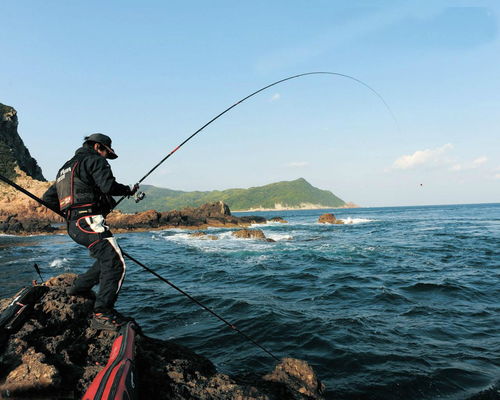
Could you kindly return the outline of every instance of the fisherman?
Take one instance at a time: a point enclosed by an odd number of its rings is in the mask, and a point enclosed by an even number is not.
[[[117,155],[111,147],[112,143],[111,138],[99,132],[85,137],[82,147],[76,150],[75,155],[57,172],[56,181],[43,195],[43,200],[66,215],[68,234],[75,242],[88,248],[91,256],[97,260],[85,273],[79,275],[72,286],[66,292],[70,295],[87,295],[94,285],[99,284],[99,291],[96,298],[91,327],[97,329],[118,330],[128,319],[113,309],[125,275],[125,264],[123,256],[115,238],[105,223],[105,217],[114,207],[116,203],[112,196],[131,196],[139,189],[138,183],[131,187],[116,182],[107,159],[117,159]]]

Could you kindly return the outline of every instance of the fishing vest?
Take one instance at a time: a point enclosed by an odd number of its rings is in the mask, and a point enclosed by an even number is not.
[[[78,164],[87,156],[85,155],[75,155],[72,159],[65,163],[56,176],[56,187],[61,212],[75,205],[85,205],[83,204],[94,205],[98,201],[99,196],[95,189],[81,180],[76,172]]]

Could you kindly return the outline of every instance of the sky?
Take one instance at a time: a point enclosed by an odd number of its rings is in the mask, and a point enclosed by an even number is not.
[[[364,207],[500,202],[500,3],[496,1],[426,0],[410,1],[209,1],[112,0],[104,1],[2,1],[0,17],[0,102],[18,110],[19,133],[47,179],[53,180],[59,167],[71,157],[86,135],[100,131],[110,136],[119,158],[110,162],[119,183],[135,183],[181,142],[226,108],[256,90],[288,76],[314,71],[328,71],[351,76],[373,88],[387,104],[363,84],[341,76],[311,75],[281,83],[240,104],[195,136],[143,182],[177,190],[208,190],[251,187],[303,177],[312,184]]]

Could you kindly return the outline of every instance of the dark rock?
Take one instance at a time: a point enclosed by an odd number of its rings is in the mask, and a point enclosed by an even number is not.
[[[41,169],[34,158],[32,158],[28,150],[25,146],[17,131],[18,124],[17,111],[13,108],[0,103],[0,173],[5,176],[11,179],[15,178],[17,174],[14,170],[16,165],[29,176],[40,181],[45,181]]]
[[[262,217],[238,217],[232,216],[229,207],[224,203],[220,201],[205,204],[197,208],[188,207],[181,210],[174,210],[167,212],[159,213],[154,210],[150,210],[133,214],[125,214],[119,211],[114,211],[108,215],[107,220],[112,229],[132,230],[136,229],[161,228],[175,227],[180,228],[228,227],[247,226],[253,223],[265,223],[266,219]]]
[[[277,216],[278,217],[274,217],[270,219],[269,220],[269,221],[274,222],[284,223],[288,223],[289,222],[285,220],[281,217]]]
[[[291,358],[284,358],[275,368],[273,372],[264,376],[263,379],[269,381],[282,383],[286,388],[291,389],[289,392],[290,398],[294,398],[298,399],[302,398],[296,394],[306,395],[309,398],[317,398],[322,396],[325,391],[325,387],[319,380],[312,368],[305,361]]]
[[[29,218],[29,219],[18,220],[17,215],[8,215],[6,216],[0,216],[0,231],[4,233],[10,234],[31,233],[49,233],[53,232],[58,229],[52,226],[51,223],[46,221],[33,219]]]
[[[267,222],[266,218],[258,216],[241,216],[243,217],[239,217],[239,221],[243,223],[252,224],[258,224],[265,223]]]
[[[232,236],[239,238],[246,239],[255,239],[269,241],[275,241],[271,239],[267,239],[262,231],[258,229],[243,229],[236,231],[232,232]]]
[[[16,334],[11,335],[0,353],[0,399],[7,394],[11,397],[36,398],[80,398],[94,378],[107,362],[113,342],[118,333],[109,331],[95,331],[89,327],[89,318],[92,314],[94,297],[68,296],[65,289],[73,284],[76,274],[64,274],[47,280],[46,284],[49,289],[35,306],[29,318]],[[270,373],[262,377],[255,374],[250,378],[233,377],[219,373],[209,360],[174,342],[156,339],[138,333],[136,341],[136,364],[138,377],[139,399],[208,400],[230,400],[234,399],[257,400],[307,400],[322,399],[323,387],[308,364],[302,360],[285,359]],[[0,312],[10,303],[12,299],[0,299]]]

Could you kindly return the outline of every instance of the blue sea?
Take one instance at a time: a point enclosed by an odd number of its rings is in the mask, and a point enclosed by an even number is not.
[[[276,242],[237,239],[230,235],[234,229],[207,229],[207,233],[217,236],[218,240],[195,239],[185,230],[168,230],[116,235],[124,250],[214,310],[279,357],[287,356],[308,360],[328,389],[328,399],[466,399],[483,390],[499,386],[500,379],[500,204],[462,205],[269,212],[252,213],[268,217],[282,216],[288,224],[272,223],[256,226]],[[273,368],[274,360],[185,297],[128,260],[126,280],[117,304],[119,310],[136,318],[147,335],[176,341],[211,359],[222,372],[236,374],[250,371],[267,372]],[[0,298],[11,295],[35,278],[33,263],[38,262],[44,278],[66,272],[81,272],[92,263],[85,249],[75,244],[65,235],[24,237],[0,236]],[[344,225],[317,224],[318,216],[329,211],[345,221]]]

